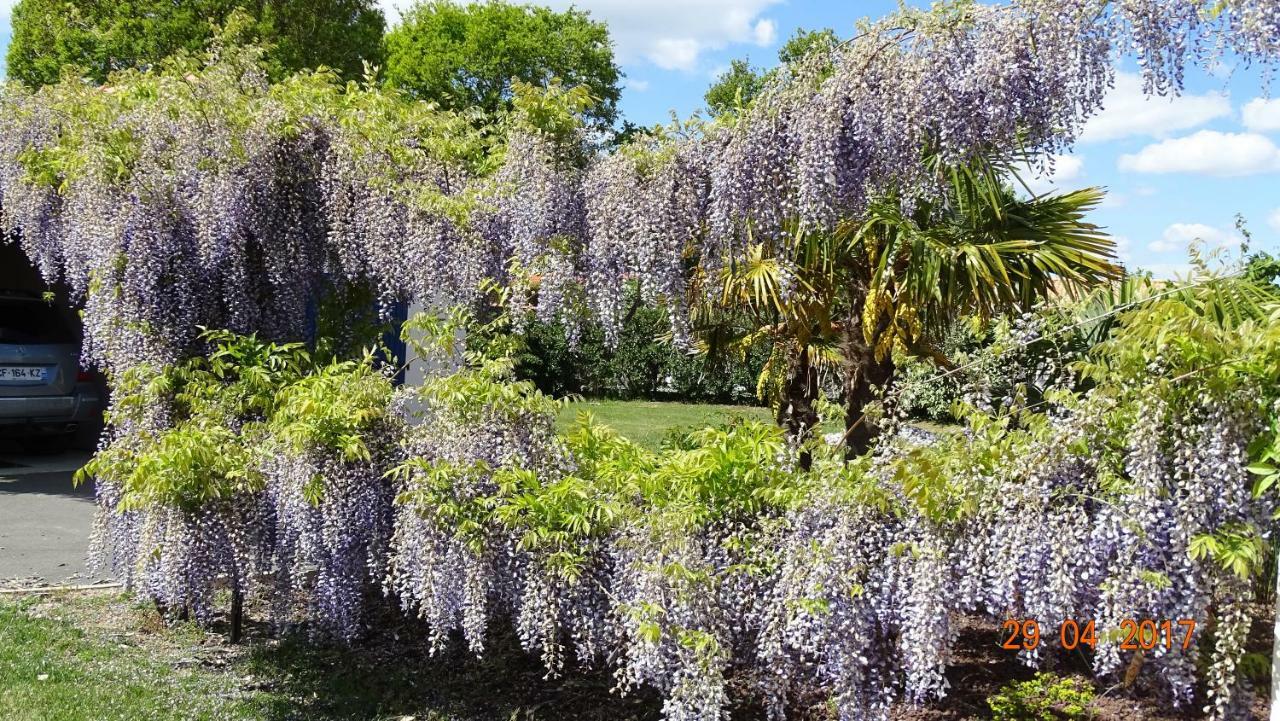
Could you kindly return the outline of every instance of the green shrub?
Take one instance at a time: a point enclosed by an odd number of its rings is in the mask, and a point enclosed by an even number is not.
[[[767,347],[753,348],[742,358],[724,354],[693,354],[677,348],[665,337],[671,332],[666,308],[639,304],[625,317],[616,347],[608,348],[601,325],[584,319],[576,344],[570,344],[564,323],[531,320],[524,326],[524,348],[516,357],[516,378],[533,382],[542,393],[558,397],[577,394],[626,400],[680,400],[692,402],[754,403],[757,380],[768,356]]]
[[[899,389],[899,407],[912,417],[942,422],[954,422],[953,406],[963,399],[968,374],[942,375],[938,364],[931,360],[901,353],[895,360],[900,370],[895,382]],[[990,323],[980,323],[970,318],[959,318],[948,325],[942,336],[939,352],[955,364],[966,364],[991,345],[994,333]]]
[[[1071,721],[1095,718],[1090,707],[1094,698],[1094,691],[1086,681],[1078,678],[1060,678],[1051,673],[1039,673],[1032,680],[1011,682],[1003,687],[1000,692],[987,699],[995,721]]]
[[[1241,678],[1247,679],[1256,685],[1262,686],[1269,683],[1272,670],[1272,659],[1266,654],[1253,652],[1243,654],[1238,666],[1238,673]]]

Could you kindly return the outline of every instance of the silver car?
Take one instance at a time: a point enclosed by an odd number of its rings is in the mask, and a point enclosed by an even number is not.
[[[29,445],[52,449],[75,441],[83,445],[95,434],[102,418],[102,394],[93,374],[81,370],[79,363],[79,345],[74,327],[57,307],[35,294],[0,290],[0,435],[19,438]]]

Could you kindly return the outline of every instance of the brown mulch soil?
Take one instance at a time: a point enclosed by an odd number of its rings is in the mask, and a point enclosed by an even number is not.
[[[1003,639],[998,625],[982,619],[966,617],[961,620],[952,664],[947,675],[952,687],[949,695],[941,701],[921,707],[905,706],[896,707],[891,717],[895,721],[974,721],[993,718],[986,700],[1012,681],[1030,680],[1036,672],[1017,661],[1016,653],[999,647]],[[1080,678],[1094,687],[1097,695],[1090,709],[1096,721],[1187,721],[1204,718],[1199,711],[1204,699],[1197,698],[1194,708],[1178,710],[1162,699],[1159,689],[1142,677],[1130,688],[1122,688],[1119,683],[1109,686],[1096,682],[1089,673],[1089,660],[1083,653],[1058,651],[1048,659],[1044,669],[1063,676]],[[1267,609],[1260,606],[1255,609],[1253,624],[1247,650],[1270,655],[1272,640],[1272,620]],[[1269,713],[1266,682],[1250,694],[1248,718],[1263,721]]]

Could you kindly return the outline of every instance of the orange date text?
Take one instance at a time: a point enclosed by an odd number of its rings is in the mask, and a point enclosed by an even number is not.
[[[1145,619],[1123,619],[1117,628],[1105,634],[1105,639],[1118,643],[1121,650],[1153,650],[1159,646],[1172,651],[1176,646],[1185,651],[1190,646],[1196,625],[1194,619],[1163,620]],[[1009,650],[1031,650],[1037,648],[1045,636],[1039,623],[1033,619],[1008,619],[1003,623],[1001,648]],[[1094,620],[1080,621],[1066,618],[1058,628],[1058,645],[1067,650],[1075,650],[1083,645],[1094,650],[1099,642],[1099,634]]]

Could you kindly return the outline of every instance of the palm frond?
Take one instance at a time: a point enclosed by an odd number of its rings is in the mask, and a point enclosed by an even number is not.
[[[955,188],[959,212],[948,215],[942,221],[927,226],[917,222],[903,223],[900,211],[876,215],[867,223],[879,223],[883,233],[896,237],[885,245],[889,249],[907,248],[905,263],[893,264],[885,257],[877,266],[878,275],[893,271],[900,286],[900,302],[910,302],[932,319],[943,320],[965,312],[987,315],[1009,307],[1029,307],[1038,300],[1056,295],[1079,296],[1090,289],[1123,276],[1123,268],[1114,262],[1114,243],[1101,228],[1087,221],[1085,216],[1100,203],[1104,192],[1095,188],[1020,200],[1005,186],[995,190],[970,187],[990,182],[985,173],[956,173],[952,181],[963,186]],[[872,284],[885,283],[887,279],[876,276]]]

